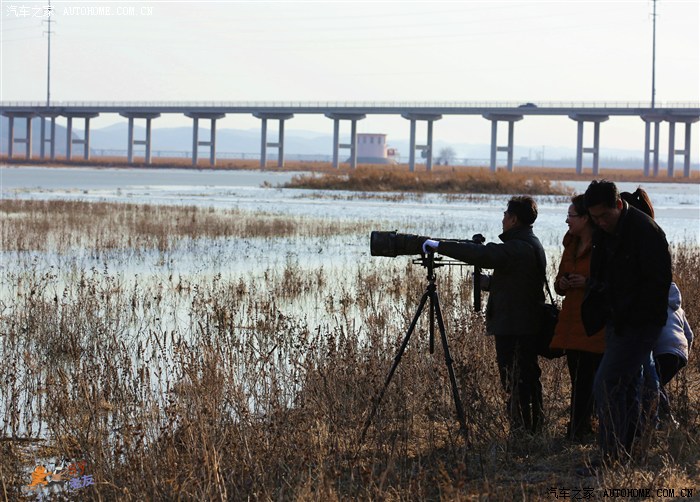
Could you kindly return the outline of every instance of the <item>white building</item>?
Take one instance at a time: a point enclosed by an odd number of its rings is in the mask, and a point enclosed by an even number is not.
[[[357,133],[357,162],[368,164],[392,164],[397,163],[398,153],[395,149],[388,146],[386,140],[386,134]]]

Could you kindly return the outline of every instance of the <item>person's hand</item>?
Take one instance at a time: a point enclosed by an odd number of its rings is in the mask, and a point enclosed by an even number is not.
[[[585,288],[586,284],[586,277],[582,275],[578,274],[566,274],[561,277],[559,285],[562,290],[572,289],[579,288]]]
[[[475,282],[478,281],[479,288],[483,291],[489,291],[490,286],[490,282],[491,276],[486,274],[472,274]]]
[[[425,240],[422,246],[423,253],[426,254],[437,251],[439,245],[439,241],[434,240],[430,239],[426,239],[428,240]]]

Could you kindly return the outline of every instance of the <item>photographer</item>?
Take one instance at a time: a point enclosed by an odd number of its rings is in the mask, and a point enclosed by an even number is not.
[[[541,430],[543,413],[542,400],[541,372],[533,338],[540,329],[542,307],[544,303],[543,282],[543,272],[546,268],[546,258],[542,245],[531,228],[538,215],[536,200],[528,196],[515,196],[510,199],[502,220],[503,233],[499,237],[503,243],[489,243],[484,245],[468,242],[426,240],[423,245],[424,252],[434,250],[443,255],[481,267],[493,270],[489,286],[489,295],[486,311],[487,332],[495,337],[497,361],[502,385],[507,394],[508,417],[511,425],[511,432],[518,430],[537,432]]]

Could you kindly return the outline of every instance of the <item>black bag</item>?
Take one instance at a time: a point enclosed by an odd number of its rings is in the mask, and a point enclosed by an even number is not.
[[[541,328],[535,339],[535,345],[536,353],[540,356],[549,359],[554,359],[564,355],[564,349],[551,349],[550,346],[555,333],[555,329],[558,319],[560,310],[552,295],[546,275],[544,264],[535,256],[540,267],[544,284],[549,297],[550,303],[544,303],[542,307]]]
[[[562,349],[551,349],[550,345],[555,333],[555,328],[558,320],[559,312],[559,308],[553,300],[550,292],[550,299],[552,303],[544,303],[542,310],[541,328],[536,340],[536,351],[538,355],[550,359],[561,357],[565,354]],[[549,288],[547,284],[548,293]]]

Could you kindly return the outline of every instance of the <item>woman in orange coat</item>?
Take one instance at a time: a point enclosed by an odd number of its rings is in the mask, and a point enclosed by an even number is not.
[[[555,349],[563,349],[566,355],[572,388],[570,410],[570,421],[567,428],[567,438],[579,441],[592,432],[591,418],[593,413],[593,381],[604,350],[604,329],[590,337],[586,334],[581,318],[581,307],[589,274],[592,244],[593,223],[585,208],[583,195],[573,196],[566,219],[569,229],[563,240],[564,250],[554,285],[556,293],[565,297],[550,348]]]

